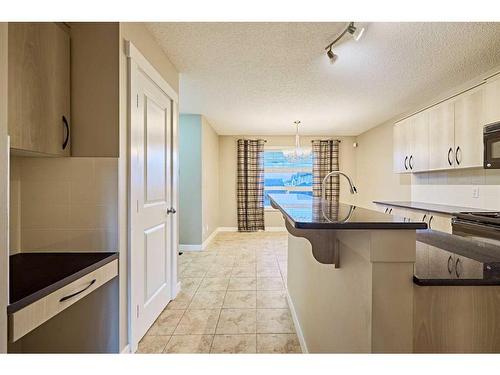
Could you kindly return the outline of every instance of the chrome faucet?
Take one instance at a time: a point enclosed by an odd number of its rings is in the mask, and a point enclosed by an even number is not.
[[[333,175],[340,175],[344,176],[347,180],[350,186],[350,190],[351,194],[353,194],[357,193],[357,190],[349,176],[343,172],[339,171],[332,171],[325,176],[322,182],[322,193],[321,197],[323,201],[325,199],[326,191],[326,180]]]

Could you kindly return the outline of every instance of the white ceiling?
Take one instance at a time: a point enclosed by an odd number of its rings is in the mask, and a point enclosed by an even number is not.
[[[180,87],[180,112],[204,114],[219,134],[291,134],[293,120],[302,120],[302,134],[356,135],[418,105],[500,64],[500,23],[367,23],[364,37],[358,43],[347,36],[334,50],[340,57],[332,66],[325,55],[324,47],[345,27],[346,23],[149,23],[147,26],[181,74]]]

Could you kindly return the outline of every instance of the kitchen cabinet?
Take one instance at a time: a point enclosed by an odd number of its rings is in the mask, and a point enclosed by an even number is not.
[[[394,129],[394,173],[407,173],[464,168],[481,167],[483,163],[483,125],[489,121],[500,121],[500,117],[492,113],[498,110],[500,98],[500,79],[474,88],[416,114],[395,124]],[[493,107],[487,111],[483,108]]]
[[[454,167],[454,103],[450,101],[447,101],[429,109],[429,170],[449,169]]]
[[[393,143],[394,147],[393,160],[393,169],[395,173],[404,173],[409,172],[408,159],[408,154],[410,153],[409,146],[410,135],[409,132],[410,127],[410,123],[409,119],[407,119],[395,124],[393,132]]]
[[[481,87],[457,96],[454,105],[455,117],[454,132],[454,140],[455,168],[483,167],[483,131],[482,110],[483,91]],[[497,100],[496,108],[500,107]]]
[[[500,75],[497,75],[486,82],[484,86],[484,94],[482,100],[483,104],[482,108],[483,114],[483,125],[488,125],[500,121]]]
[[[394,147],[393,168],[396,173],[406,173],[424,171],[428,169],[429,157],[428,147],[429,143],[429,119],[428,112],[424,111],[399,122],[394,127]]]
[[[70,38],[67,32],[61,26],[54,23],[9,23],[8,42],[8,93],[9,97],[8,110],[8,124],[12,149],[59,156],[70,156],[69,138],[70,134]]]

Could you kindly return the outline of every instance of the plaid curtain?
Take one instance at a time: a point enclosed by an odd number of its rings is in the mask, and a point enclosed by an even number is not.
[[[330,172],[339,170],[339,140],[312,140],[313,164],[313,197],[321,197],[322,189],[322,182],[325,176]],[[338,175],[329,178],[326,182],[326,186],[325,195],[328,200],[338,201],[340,188]]]
[[[237,203],[238,231],[248,232],[251,231],[264,230],[264,145],[265,141],[260,139],[256,140],[249,140],[239,139],[237,143]]]

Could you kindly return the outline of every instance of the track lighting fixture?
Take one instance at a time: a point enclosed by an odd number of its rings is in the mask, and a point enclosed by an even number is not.
[[[357,41],[361,38],[364,33],[365,29],[362,27],[355,27],[354,22],[350,22],[349,24],[339,36],[331,43],[327,46],[325,47],[326,53],[331,63],[335,62],[338,56],[332,51],[333,46],[347,33],[348,33],[352,36],[355,41]]]

